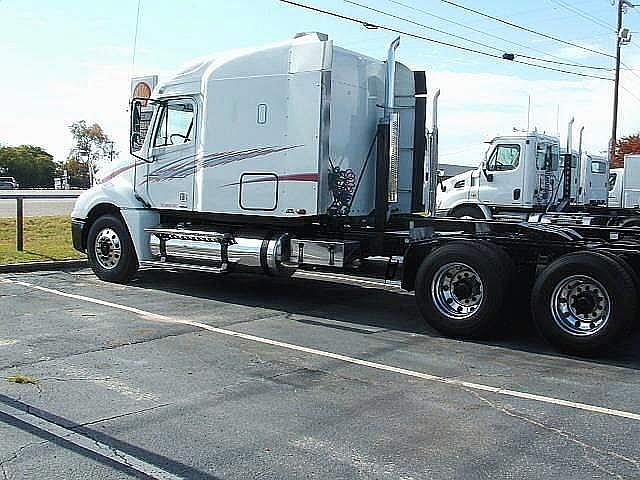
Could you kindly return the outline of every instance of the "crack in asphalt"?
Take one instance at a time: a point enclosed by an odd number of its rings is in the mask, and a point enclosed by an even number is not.
[[[495,410],[509,416],[556,434],[582,448],[585,460],[596,468],[609,475],[621,479],[625,477],[608,469],[588,455],[588,451],[592,451],[603,456],[615,459],[633,465],[636,469],[640,471],[640,460],[628,457],[611,450],[604,450],[579,439],[570,433],[558,428],[546,424],[528,417],[523,414],[499,405],[483,396],[478,392],[462,387],[461,389],[472,395]]]
[[[9,480],[8,473],[5,466],[17,459],[24,450],[33,446],[42,445],[50,442],[48,440],[44,440],[36,442],[31,442],[21,446],[13,453],[7,458],[0,461],[0,468],[3,476],[3,480]]]
[[[28,362],[22,362],[16,363],[6,366],[1,366],[0,371],[27,366],[33,366],[52,361],[70,358],[83,355],[105,351],[110,351],[129,346],[131,346],[168,338],[194,333],[201,330],[195,327],[189,331],[178,333],[173,333],[154,337],[146,339],[142,339],[122,344],[114,345],[110,345],[94,349],[89,349],[82,351],[52,357],[45,359]]]
[[[126,417],[143,413],[170,406],[175,405],[175,402],[171,402],[157,405],[134,411],[102,418],[82,423],[69,427],[69,430],[74,430],[91,425],[93,425],[112,420]]]

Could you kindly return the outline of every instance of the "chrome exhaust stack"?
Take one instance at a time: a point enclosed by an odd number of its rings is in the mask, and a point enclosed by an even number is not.
[[[387,61],[385,99],[385,110],[383,124],[388,127],[389,137],[389,155],[388,176],[387,203],[394,203],[398,202],[399,163],[400,158],[399,145],[399,114],[394,111],[395,107],[395,95],[396,51],[400,43],[400,37],[397,37],[390,45],[388,50]]]
[[[396,62],[395,58],[396,56],[396,51],[400,43],[400,37],[398,36],[390,45],[388,50],[386,75],[385,98],[385,121],[389,122],[394,108],[395,98],[395,84]]]
[[[440,94],[439,88],[435,93],[433,99],[432,124],[432,131],[428,133],[428,178],[427,191],[425,197],[427,201],[425,210],[432,216],[436,216],[437,200],[436,190],[438,185],[439,172],[438,171],[439,166],[438,149],[438,102]]]

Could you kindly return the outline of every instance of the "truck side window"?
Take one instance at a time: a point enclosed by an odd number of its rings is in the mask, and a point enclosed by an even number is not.
[[[517,145],[497,145],[487,163],[487,170],[492,171],[505,171],[514,170],[519,166],[520,147]]]
[[[604,174],[606,171],[606,164],[603,162],[592,161],[591,166],[591,172],[595,174]]]
[[[163,146],[176,145],[190,142],[193,136],[194,116],[194,104],[187,100],[173,100],[164,105],[162,109],[160,123],[155,135],[154,146]]]

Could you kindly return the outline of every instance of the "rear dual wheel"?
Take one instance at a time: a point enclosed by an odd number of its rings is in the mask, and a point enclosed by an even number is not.
[[[531,306],[534,323],[543,337],[560,350],[579,355],[590,355],[599,353],[619,340],[634,324],[638,310],[637,287],[633,269],[620,257],[596,251],[568,253],[553,262],[536,278],[531,294]],[[425,258],[416,276],[415,293],[418,306],[427,323],[445,335],[466,338],[482,337],[497,329],[503,317],[502,308],[517,280],[511,259],[500,247],[487,242],[469,241],[455,241],[437,248]]]
[[[500,319],[500,310],[503,304],[506,287],[510,282],[512,274],[512,267],[506,259],[508,255],[493,244],[474,241],[455,241],[437,248],[425,258],[417,273],[415,291],[417,304],[426,322],[442,333],[450,336],[466,338],[475,338],[485,336],[495,328]]]
[[[556,260],[543,270],[536,280],[532,292],[532,309],[534,322],[543,337],[555,346],[566,352],[581,355],[592,355],[600,352],[620,339],[632,326],[636,318],[638,307],[636,287],[631,268],[622,259],[599,252],[585,251],[565,255]]]

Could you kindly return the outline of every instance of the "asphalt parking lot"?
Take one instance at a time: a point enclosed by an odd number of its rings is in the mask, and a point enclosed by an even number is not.
[[[217,277],[188,273],[147,271],[128,286],[100,283],[89,270],[0,275],[0,479],[173,478],[232,479],[265,478],[486,479],[569,479],[640,478],[640,350],[636,336],[598,360],[571,359],[550,350],[534,336],[526,316],[510,311],[514,328],[492,342],[464,342],[440,337],[421,323],[412,296],[391,285],[339,276],[302,272],[287,280],[244,275]],[[31,376],[38,384],[12,384],[5,379],[18,374]]]

